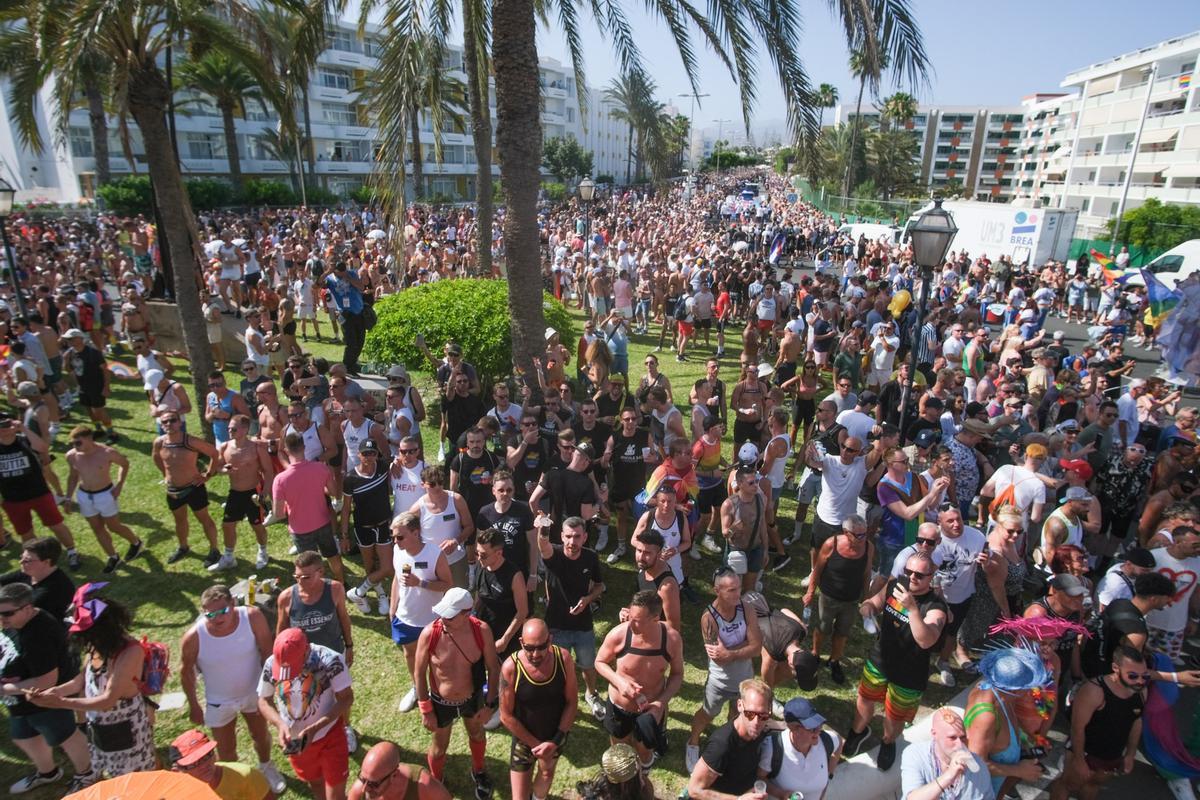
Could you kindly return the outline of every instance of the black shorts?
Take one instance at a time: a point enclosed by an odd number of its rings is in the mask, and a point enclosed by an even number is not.
[[[294,543],[301,552],[308,550],[315,551],[326,558],[330,558],[341,555],[333,535],[332,523],[328,523],[322,527],[310,532],[301,534],[292,534]]]
[[[86,408],[105,408],[108,399],[103,395],[102,390],[90,391],[86,390],[81,387],[78,399],[79,404]]]
[[[794,405],[794,419],[797,425],[806,425],[811,424],[815,417],[816,407],[816,402],[814,398],[796,398]]]
[[[174,511],[186,506],[195,512],[207,508],[209,501],[206,487],[203,483],[198,485],[186,486],[176,488],[168,487],[167,492],[167,505],[170,510]]]
[[[966,618],[973,598],[969,598],[965,601],[957,604],[948,604],[949,616],[943,635],[946,640],[955,637]]]
[[[841,531],[841,526],[832,525],[826,522],[814,513],[811,529],[812,543],[812,549],[819,551],[826,540],[835,536]]]
[[[391,543],[390,520],[373,525],[364,525],[354,524],[353,529],[355,541],[360,548],[370,548],[377,545],[387,545]]]
[[[328,462],[328,465],[335,470],[341,467],[343,463],[344,451],[345,453],[344,445],[338,444],[335,456],[331,457]]]
[[[722,504],[728,496],[725,480],[721,480],[713,486],[709,488],[700,488],[697,502],[700,515],[707,514],[715,510],[719,510]]]
[[[245,520],[253,524],[260,524],[262,517],[261,508],[254,498],[256,492],[252,490],[234,490],[230,489],[224,506],[223,523],[234,523]]]
[[[653,719],[649,712],[633,712],[627,711],[613,704],[611,699],[606,699],[606,714],[603,723],[605,729],[614,739],[625,739],[632,735],[641,745],[658,751],[665,748],[666,729],[663,724]],[[644,716],[651,717],[652,725],[639,725],[638,720]],[[646,728],[653,728],[652,733]]]
[[[253,288],[260,282],[261,276],[261,272],[255,272],[253,273],[246,273],[243,277],[243,283],[248,287]]]
[[[695,319],[695,330],[710,330],[712,327],[712,318],[707,318],[705,319]]]
[[[442,701],[434,694],[430,692],[430,699],[433,705],[437,727],[442,728],[450,726],[456,718],[469,719],[477,715],[484,706],[484,696],[482,688],[478,688],[466,701],[458,705],[448,704]]]
[[[511,741],[510,750],[510,772],[527,773],[531,771],[538,759],[533,755],[529,746],[522,742],[514,736]],[[550,760],[557,760],[561,752],[556,748]]]
[[[735,420],[734,425],[734,446],[736,450],[743,443],[748,441],[754,443],[757,447],[760,443],[762,438],[761,433],[761,422],[755,422]]]

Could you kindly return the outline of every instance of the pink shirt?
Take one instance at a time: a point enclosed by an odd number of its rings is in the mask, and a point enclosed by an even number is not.
[[[633,289],[631,284],[628,280],[618,279],[613,285],[615,305],[620,308],[632,307],[633,299]]]
[[[325,489],[332,471],[324,462],[305,461],[292,464],[274,478],[273,491],[274,508],[281,510],[286,503],[289,532],[295,535],[310,534],[330,523],[332,519]]]

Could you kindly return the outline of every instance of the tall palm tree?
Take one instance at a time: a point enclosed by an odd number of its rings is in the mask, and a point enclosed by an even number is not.
[[[819,127],[823,129],[823,116],[825,108],[835,108],[839,100],[839,96],[838,89],[831,84],[825,83],[821,83],[817,90],[815,100],[820,110],[819,115]]]
[[[173,150],[166,118],[171,89],[159,64],[169,46],[182,40],[202,45],[248,64],[261,64],[260,52],[266,39],[249,7],[240,0],[222,0],[223,19],[216,17],[208,0],[142,0],[133,6],[126,0],[29,0],[7,4],[0,12],[23,20],[37,35],[39,63],[47,75],[56,75],[58,91],[68,97],[75,95],[83,55],[91,49],[111,66],[113,105],[132,116],[141,132],[148,169],[159,201],[162,223],[160,241],[169,250],[174,272],[175,295],[198,406],[207,394],[207,376],[213,364],[200,304],[196,255],[191,246],[195,220]],[[267,85],[273,79],[262,74],[259,85]]]
[[[639,149],[647,131],[647,107],[652,103],[653,82],[639,69],[621,73],[619,77],[611,79],[604,92],[605,99],[617,106],[610,113],[613,118],[626,123],[628,132],[625,183],[630,184],[634,161],[635,133]]]
[[[254,72],[245,62],[237,61],[224,51],[211,50],[198,58],[189,60],[178,67],[175,76],[179,86],[204,94],[211,99],[221,115],[231,182],[239,192],[243,185],[240,155],[234,121],[236,113],[244,118],[246,101],[256,101],[266,114],[267,109],[266,94],[275,89],[273,85],[268,86],[266,93],[256,78]],[[266,74],[265,67],[259,65],[259,74]]]
[[[873,94],[877,92],[883,71],[887,68],[889,60],[887,55],[875,56],[866,48],[860,48],[852,51],[849,59],[851,74],[859,80],[859,88],[854,118],[851,129],[852,136],[850,150],[854,151],[857,145],[859,129],[863,127],[861,117],[861,110],[864,91],[869,83]],[[852,176],[851,170],[854,160],[850,159],[847,163],[842,189],[842,195],[847,197],[850,195]]]
[[[884,200],[913,186],[915,173],[919,165],[917,157],[917,140],[906,130],[882,130],[870,133],[866,138],[866,159],[871,168],[871,175]]]
[[[475,198],[476,202],[476,260],[480,274],[490,275],[492,271],[492,232],[494,215],[492,192],[492,128],[490,106],[490,5],[482,0],[463,0],[463,48],[464,70],[467,76],[468,103],[476,162]]]
[[[879,107],[881,114],[881,127],[886,127],[890,122],[902,126],[917,115],[918,109],[917,101],[912,95],[904,92],[896,92],[883,100]]]

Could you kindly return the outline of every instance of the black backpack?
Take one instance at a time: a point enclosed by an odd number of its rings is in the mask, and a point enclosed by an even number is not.
[[[1087,624],[1087,629],[1090,635],[1084,641],[1081,652],[1081,667],[1084,674],[1087,678],[1095,678],[1103,675],[1110,671],[1111,665],[1105,654],[1111,652],[1114,648],[1106,645],[1105,634],[1106,627],[1112,627],[1105,625],[1105,613],[1096,616]],[[1134,612],[1119,609],[1111,617],[1112,621],[1123,620],[1144,621],[1144,617]]]
[[[771,755],[771,763],[767,778],[772,780],[777,777],[781,769],[783,756],[782,741],[784,731],[780,730],[771,733],[770,738],[772,750]],[[820,734],[820,741],[826,752],[829,772],[828,778],[832,778],[835,763],[834,759],[835,751],[834,741],[829,732],[822,730]]]
[[[677,301],[673,311],[673,318],[677,321],[682,321],[686,320],[688,313],[686,302],[688,298],[685,295]]]

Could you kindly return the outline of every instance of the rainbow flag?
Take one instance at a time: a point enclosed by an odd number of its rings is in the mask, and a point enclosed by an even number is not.
[[[778,233],[771,244],[769,255],[769,263],[773,265],[777,264],[783,253],[786,236],[782,233]]]
[[[1140,270],[1147,289],[1148,306],[1146,322],[1153,327],[1157,327],[1166,316],[1179,304],[1181,297],[1178,293],[1168,288],[1150,271],[1144,269]]]
[[[1119,283],[1123,283],[1137,271],[1127,269],[1123,271],[1111,268],[1113,262],[1112,258],[1099,252],[1093,248],[1089,253],[1090,258],[1101,265],[1102,271],[1106,284]]]
[[[1179,76],[1179,88],[1186,88],[1190,87],[1191,79],[1191,74]]]
[[[1089,257],[1104,267],[1108,267],[1112,262],[1112,258],[1103,254],[1094,248],[1089,251]]]

